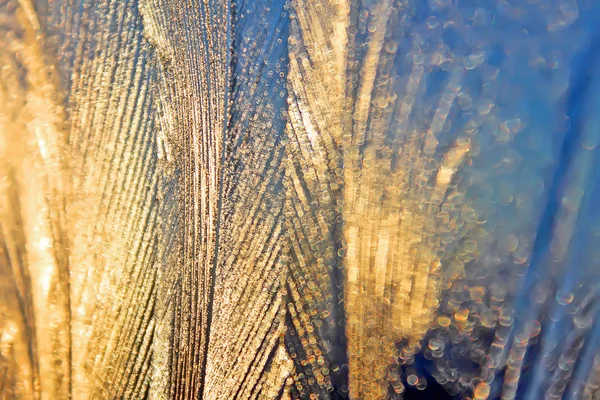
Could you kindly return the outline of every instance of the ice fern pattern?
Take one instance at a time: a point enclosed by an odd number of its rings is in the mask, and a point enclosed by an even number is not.
[[[8,399],[419,399],[592,399],[600,397],[600,245],[599,178],[600,7],[592,0],[503,1],[447,0],[0,0],[0,397]]]

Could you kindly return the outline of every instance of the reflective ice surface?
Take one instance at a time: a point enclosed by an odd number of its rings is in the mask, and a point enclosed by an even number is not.
[[[597,145],[600,136],[599,7],[594,0],[239,0],[0,0],[0,393],[7,398],[193,398],[212,399],[281,398],[592,399],[600,396],[600,335],[598,302],[600,291],[600,162]]]

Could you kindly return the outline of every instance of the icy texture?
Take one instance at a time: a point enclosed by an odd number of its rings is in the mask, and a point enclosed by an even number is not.
[[[600,138],[600,51],[597,34],[600,9],[593,0],[488,1],[464,0],[244,0],[0,0],[0,393],[7,398],[200,398],[204,399],[327,398],[591,399],[600,396],[600,333],[598,302],[600,287],[600,164],[597,145]]]

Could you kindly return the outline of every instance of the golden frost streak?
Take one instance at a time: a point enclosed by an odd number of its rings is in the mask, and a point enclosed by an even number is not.
[[[289,138],[286,163],[287,176],[286,227],[290,247],[286,259],[290,273],[286,285],[289,298],[288,311],[291,324],[286,332],[286,344],[296,367],[289,388],[292,398],[319,394],[326,399],[335,386],[341,395],[347,395],[346,381],[343,307],[340,296],[343,282],[340,263],[341,247],[340,217],[342,113],[345,79],[346,45],[349,5],[346,1],[315,2],[298,0],[292,2],[289,43],[290,61],[289,81],[290,91],[288,98],[290,123],[287,131]]]
[[[2,1],[0,5],[0,46],[3,50],[0,54],[0,153],[2,176],[0,186],[0,271],[2,282],[0,302],[0,364],[2,393],[8,397],[39,398],[43,397],[68,398],[70,389],[70,355],[68,263],[67,256],[65,201],[66,194],[65,163],[63,152],[66,137],[63,130],[64,112],[57,97],[56,84],[49,75],[43,52],[43,40],[29,2]]]
[[[77,40],[97,49],[97,57],[79,59],[82,65],[74,67],[81,72],[73,77],[71,140],[73,148],[74,184],[70,221],[73,244],[71,254],[74,313],[73,319],[74,361],[74,396],[95,398],[131,396],[138,397],[147,389],[150,360],[150,342],[154,332],[153,312],[156,295],[156,260],[160,255],[156,244],[158,217],[156,197],[160,181],[155,162],[156,143],[153,131],[152,95],[150,91],[150,70],[139,60],[151,57],[141,35],[141,20],[135,11],[124,2],[106,2],[96,5],[106,13],[93,17],[100,30],[97,34],[105,40],[99,42],[85,30]]]
[[[344,182],[344,233],[347,249],[345,261],[346,283],[345,301],[347,321],[350,393],[353,398],[384,398],[389,385],[399,393],[404,389],[397,372],[399,355],[404,354],[405,359],[418,350],[421,339],[432,323],[441,290],[438,253],[444,246],[437,237],[441,221],[436,218],[453,178],[469,150],[468,141],[462,140],[440,157],[436,152],[438,140],[459,86],[460,75],[453,74],[440,98],[426,130],[414,127],[421,111],[416,109],[416,97],[428,81],[428,68],[415,62],[398,90],[396,84],[403,77],[394,71],[395,58],[407,56],[398,53],[397,39],[389,30],[401,31],[407,22],[399,21],[404,10],[381,0],[368,8],[355,10],[358,30],[365,36],[351,36],[351,65],[360,64],[349,70],[348,101],[353,107],[352,127],[347,134],[348,142],[343,144],[345,165]],[[437,182],[432,186],[429,182],[433,179]],[[365,43],[366,49],[357,48]]]
[[[290,31],[290,115],[288,227],[292,241],[290,264],[292,270],[288,287],[295,304],[289,306],[294,328],[289,334],[288,344],[298,363],[292,393],[314,393],[320,387],[328,387],[336,374],[322,373],[319,364],[329,371],[341,367],[327,364],[332,352],[316,364],[322,351],[322,325],[332,320],[321,317],[321,307],[331,300],[330,280],[339,285],[330,268],[343,260],[346,277],[345,297],[351,396],[358,398],[379,398],[385,394],[388,365],[379,359],[386,354],[389,366],[395,364],[395,344],[406,337],[412,350],[429,326],[439,293],[438,276],[430,271],[438,262],[435,253],[439,247],[432,221],[457,169],[467,153],[461,144],[440,162],[434,157],[437,140],[456,94],[454,80],[448,83],[449,93],[441,99],[432,119],[429,133],[413,131],[409,122],[421,80],[426,78],[423,66],[415,64],[405,83],[403,97],[396,97],[396,75],[388,76],[398,47],[386,34],[390,27],[387,21],[401,13],[386,2],[376,2],[365,14],[367,19],[359,23],[369,40],[363,50],[350,44],[347,97],[344,102],[343,81],[330,81],[334,68],[345,75],[346,38],[336,37],[335,28],[348,23],[348,5],[343,2],[310,6],[299,1],[293,3],[294,10]],[[425,183],[437,175],[440,180],[434,192],[442,197],[426,205],[421,200],[433,194]],[[342,254],[335,221],[343,220],[347,255],[342,259],[335,259]],[[341,170],[338,163],[344,155],[343,195]],[[386,130],[391,125],[399,129],[391,133]],[[391,148],[385,137],[394,137]],[[326,15],[332,22],[323,21]],[[336,204],[343,204],[343,212]]]
[[[160,324],[173,324],[173,328],[161,327],[158,332],[169,336],[159,341],[173,341],[172,354],[159,357],[172,359],[172,370],[168,371],[170,387],[156,387],[156,396],[167,396],[170,391],[174,398],[186,398],[195,396],[202,390],[208,393],[203,385],[210,370],[206,370],[209,326],[213,306],[210,288],[217,283],[213,281],[218,236],[220,213],[220,183],[221,177],[224,122],[226,110],[223,104],[228,77],[225,64],[226,26],[220,18],[228,19],[229,11],[212,2],[194,3],[192,9],[180,2],[142,1],[146,34],[157,49],[162,67],[159,71],[158,90],[162,95],[160,99],[160,115],[165,137],[172,150],[171,158],[180,177],[177,183],[178,213],[182,217],[177,226],[181,229],[177,236],[180,250],[176,265],[167,265],[163,291],[176,290],[168,297],[172,301],[164,306],[173,309],[172,319],[161,320]]]

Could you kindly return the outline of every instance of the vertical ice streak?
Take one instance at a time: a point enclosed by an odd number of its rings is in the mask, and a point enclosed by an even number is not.
[[[220,231],[224,141],[228,109],[229,37],[230,11],[227,5],[217,2],[172,2],[150,1],[142,3],[145,33],[158,51],[160,65],[157,88],[160,101],[161,127],[172,152],[171,156],[176,170],[175,195],[173,201],[177,202],[175,254],[167,265],[161,287],[159,324],[161,334],[168,335],[164,340],[171,343],[169,354],[158,357],[168,357],[170,366],[165,370],[167,387],[158,387],[155,392],[159,396],[182,398],[199,396],[204,390],[214,296],[216,257],[219,250],[218,236]]]
[[[45,40],[30,1],[0,1],[0,161],[0,371],[0,394],[10,398],[69,398],[71,388],[71,348],[68,244],[66,238],[66,205],[67,187],[64,120],[65,114],[56,79],[50,73],[52,65],[47,63]]]
[[[342,113],[344,97],[346,54],[346,33],[348,18],[348,4],[345,0],[317,2],[299,0],[291,2],[289,50],[290,54],[289,89],[289,119],[286,161],[286,234],[289,245],[286,262],[289,273],[285,288],[288,300],[286,344],[295,366],[290,385],[291,394],[295,398],[303,396],[348,396],[347,363],[344,325],[341,206],[342,176]]]
[[[291,390],[298,395],[305,393],[345,396],[376,398],[385,394],[388,366],[395,364],[395,343],[408,338],[414,348],[429,326],[439,293],[437,273],[439,262],[435,253],[440,246],[433,235],[434,219],[456,172],[469,152],[469,138],[458,138],[446,152],[436,155],[437,141],[460,84],[461,74],[457,71],[449,76],[442,100],[425,99],[438,106],[429,131],[416,131],[410,118],[425,70],[421,62],[414,62],[406,83],[401,86],[395,75],[394,58],[401,44],[393,39],[409,27],[402,4],[375,2],[364,8],[355,4],[339,2],[309,4],[297,1],[292,3],[293,10],[290,37],[290,154],[287,225],[291,238],[289,294],[292,298],[288,331],[289,352],[298,361]],[[430,189],[424,184],[437,176],[436,184]],[[399,89],[405,91],[405,98],[398,97]],[[349,361],[341,350],[347,346]],[[423,198],[429,198],[431,203],[421,204]]]
[[[71,283],[73,355],[73,398],[140,398],[148,391],[152,350],[155,334],[155,306],[162,248],[159,241],[160,216],[165,205],[159,197],[163,184],[157,155],[159,143],[156,133],[155,96],[153,92],[154,54],[143,36],[142,21],[136,2],[107,0],[90,2],[68,1],[64,6],[63,22],[56,25],[64,38],[60,45],[66,51],[63,67],[70,71],[69,80],[65,86],[69,88],[70,130],[68,150],[72,191],[69,202],[70,279]]]
[[[33,396],[45,398],[73,398],[140,397],[147,391],[154,323],[153,318],[155,294],[156,262],[161,247],[156,240],[158,177],[152,96],[150,90],[152,56],[142,36],[141,19],[134,2],[64,2],[60,12],[37,14],[39,4],[29,4],[25,12],[16,6],[17,15],[26,15],[29,20],[20,24],[35,32],[36,40],[42,40],[46,31],[50,38],[42,53],[35,43],[29,43],[19,51],[38,52],[21,71],[30,74],[26,99],[35,100],[34,116],[21,113],[22,118],[30,118],[27,126],[35,129],[35,137],[13,135],[29,147],[22,160],[27,177],[15,175],[23,189],[7,181],[12,209],[16,209],[14,189],[26,190],[27,207],[21,207],[23,221],[37,221],[37,226],[24,225],[23,243],[11,244],[11,261],[19,259],[33,283],[19,283],[20,296],[27,308],[27,296],[33,297],[34,311],[25,311],[29,331],[35,330],[39,343],[29,337],[30,359],[39,374],[33,381]],[[60,252],[64,258],[65,273],[55,272],[48,254]],[[21,145],[11,142],[11,152],[16,159]],[[10,98],[7,104],[20,108],[20,102]],[[58,60],[56,66],[41,62],[48,59]],[[1,11],[15,9],[14,1]],[[44,227],[47,219],[54,232]],[[39,202],[33,209],[29,204],[33,201]],[[35,24],[32,17],[41,16]],[[25,37],[31,42],[32,33]]]
[[[445,230],[451,234],[456,217],[444,210],[443,205],[453,186],[454,176],[470,151],[470,138],[460,136],[449,142],[447,149],[437,150],[450,110],[462,85],[462,74],[459,68],[451,69],[437,91],[427,95],[424,90],[437,66],[421,52],[422,40],[418,35],[410,36],[412,5],[407,2],[381,1],[363,5],[353,4],[353,26],[350,37],[351,55],[349,59],[347,119],[345,149],[344,232],[347,246],[345,263],[347,284],[345,296],[348,322],[347,328],[351,396],[355,398],[384,398],[389,390],[399,396],[404,390],[403,379],[396,370],[403,361],[409,361],[419,349],[421,340],[433,321],[440,291],[440,252],[445,248],[438,235]]]
[[[160,101],[161,129],[166,139],[175,176],[173,184],[177,212],[172,223],[177,231],[175,254],[167,263],[161,287],[158,339],[170,345],[156,357],[165,360],[161,372],[164,376],[153,392],[158,397],[191,398],[260,398],[274,389],[265,382],[282,381],[287,375],[288,358],[282,350],[283,318],[283,299],[280,287],[285,278],[281,257],[283,249],[283,133],[286,110],[285,79],[286,75],[288,21],[285,17],[285,2],[237,2],[234,6],[226,1],[193,2],[148,0],[142,3],[146,34],[160,56],[156,90]]]

